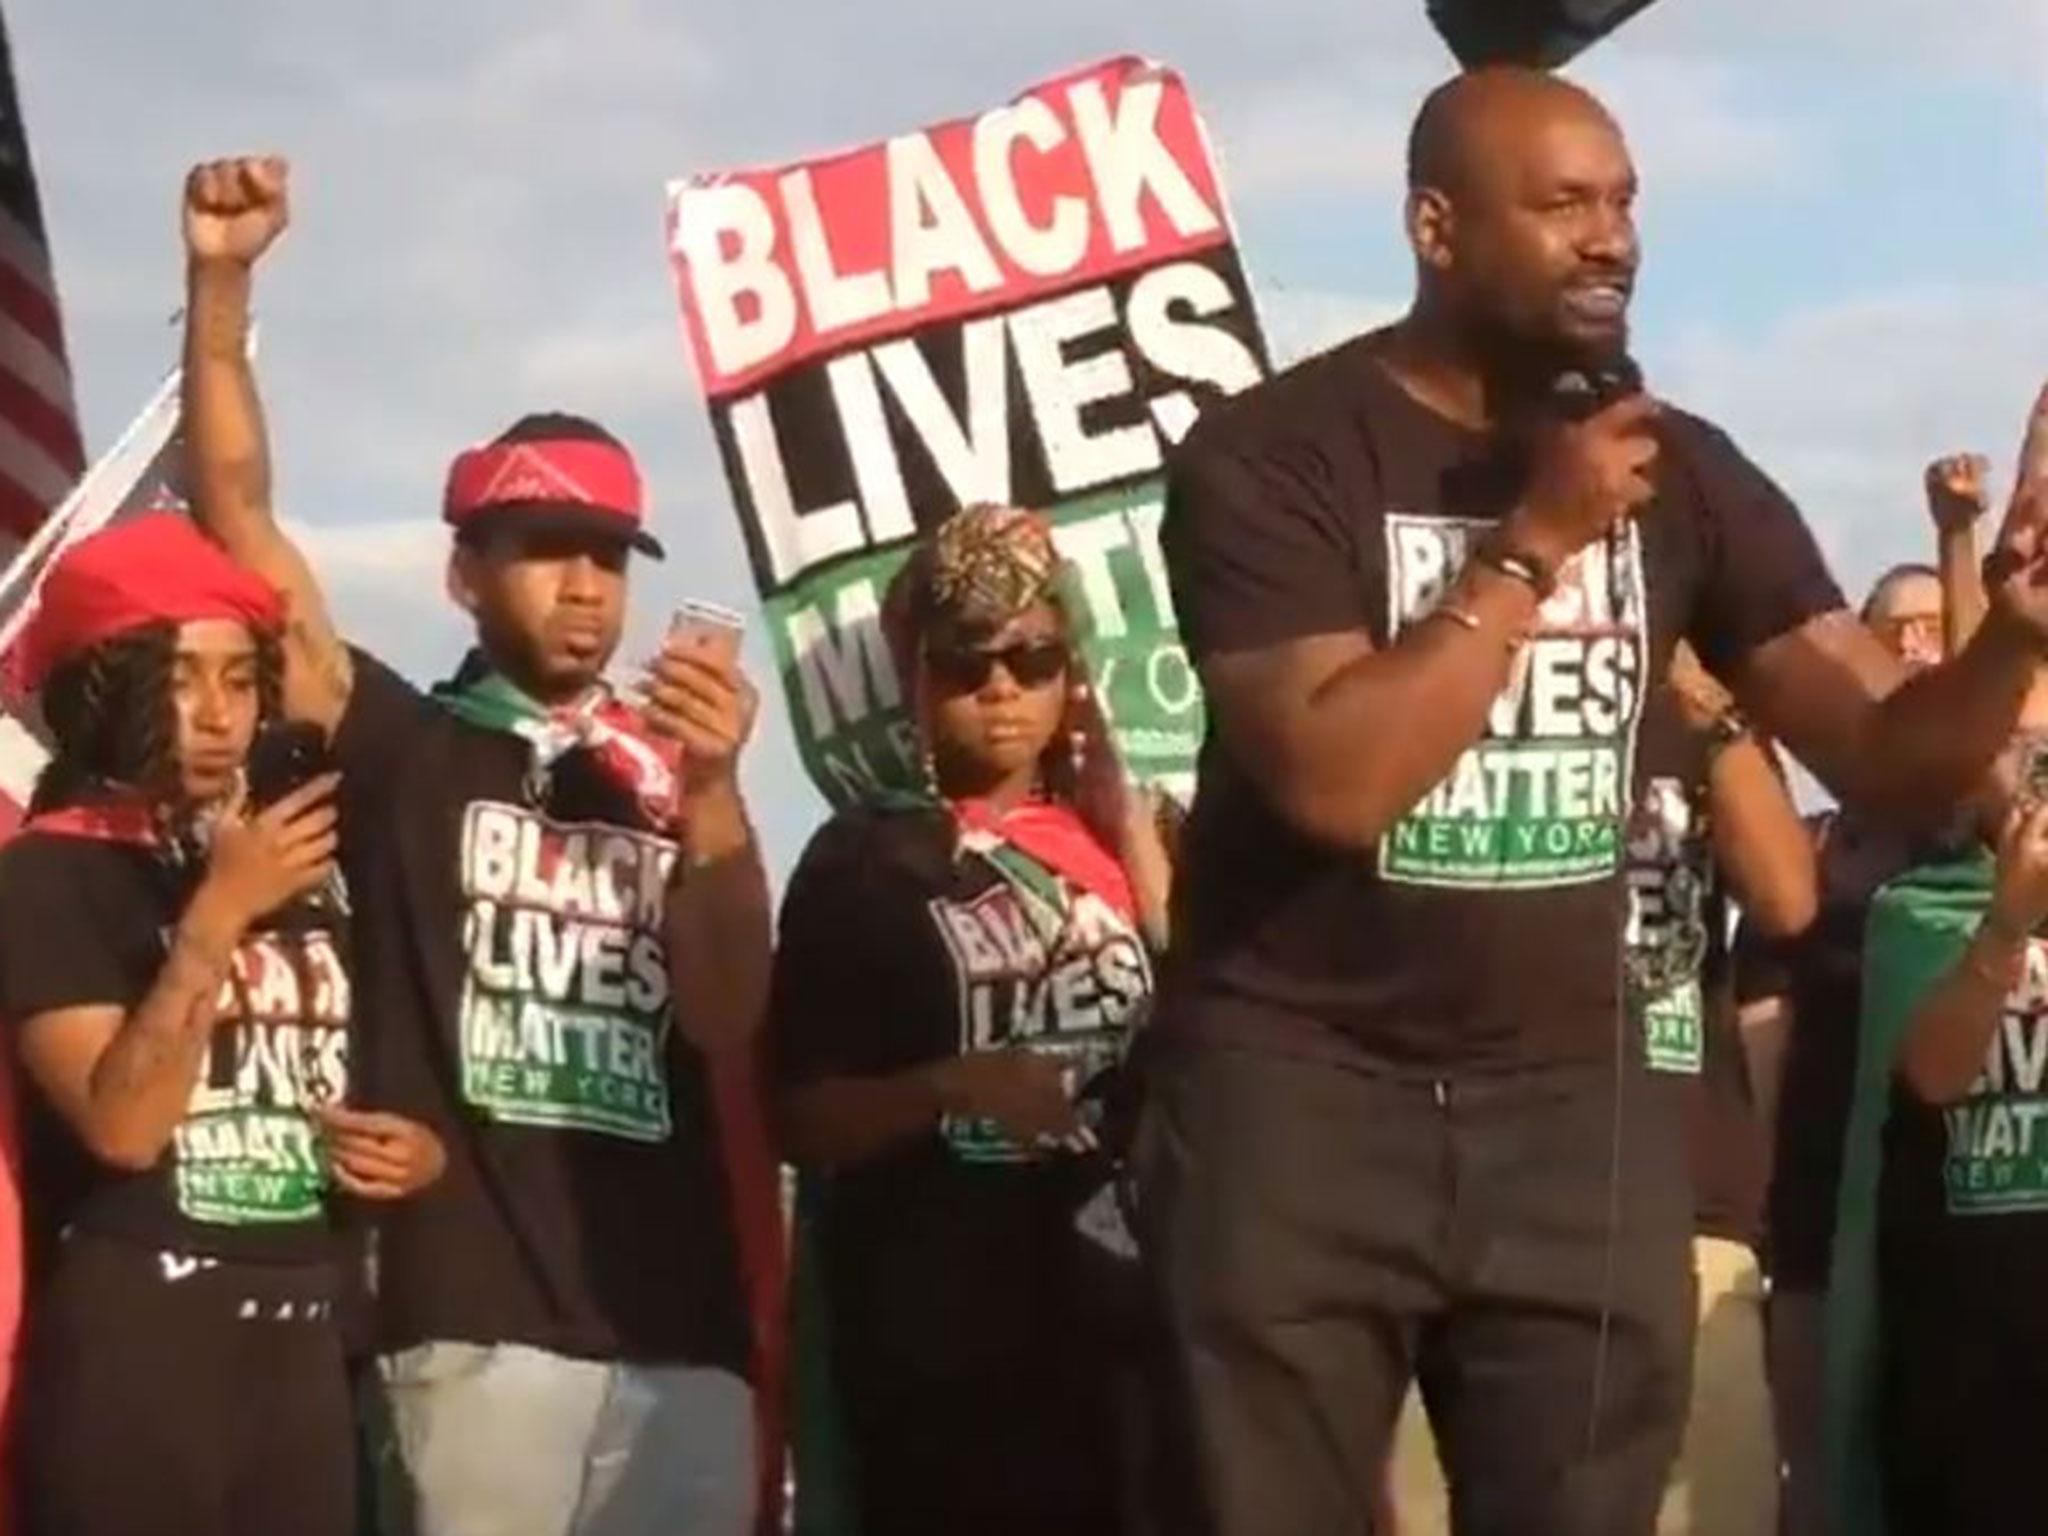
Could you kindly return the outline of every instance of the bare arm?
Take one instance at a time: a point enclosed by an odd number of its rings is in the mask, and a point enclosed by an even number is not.
[[[1535,609],[1529,588],[1483,568],[1460,575],[1444,605],[1470,616],[1476,629],[1439,616],[1409,627],[1388,650],[1377,650],[1364,632],[1314,636],[1261,650],[1211,655],[1201,667],[1202,680],[1226,748],[1282,815],[1307,835],[1336,846],[1370,848],[1445,775],[1480,735],[1488,709],[1508,680],[1516,642]]]
[[[1927,467],[1925,481],[1929,510],[1936,527],[1938,564],[1943,603],[1943,640],[1946,655],[1959,654],[1988,611],[1977,538],[1977,521],[1987,509],[1985,485],[1990,466],[1982,455],[1963,454],[1938,458]]]
[[[766,874],[735,788],[716,802],[706,802],[692,819],[689,855],[679,860],[667,899],[666,938],[678,1032],[707,1054],[739,1047],[754,1038],[766,1013],[771,968],[772,910]]]
[[[1774,937],[1798,933],[1812,922],[1818,907],[1817,861],[1813,844],[1768,747],[1742,724],[1729,691],[1705,669],[1689,645],[1681,641],[1673,653],[1668,684],[1680,723],[1708,742],[1708,817],[1715,859],[1749,920]],[[1726,740],[1716,751],[1711,743]]]
[[[27,1020],[19,1041],[24,1065],[42,1093],[94,1157],[113,1166],[138,1171],[153,1167],[182,1119],[206,1057],[216,1018],[217,1002],[242,925],[216,907],[195,902],[174,932],[166,962],[143,1002],[126,1014],[116,1007],[86,1006],[55,1009]]]
[[[1900,1054],[1897,1072],[1917,1098],[1930,1105],[1949,1104],[1965,1095],[1984,1069],[1987,1055],[2030,935],[2048,915],[2048,806],[2031,802],[2009,812],[2000,837],[1996,883],[1988,910],[1960,960],[1915,1012]]]
[[[1915,1013],[1899,1059],[1898,1073],[1917,1098],[1930,1105],[1944,1105],[1962,1097],[1984,1069],[1986,1053],[1998,1023],[2025,941],[2024,934],[2014,934],[1987,921],[1973,938],[1962,959]]]
[[[25,1020],[20,1046],[25,1066],[46,1097],[95,1157],[116,1166],[140,1170],[154,1165],[186,1111],[215,1024],[218,1000],[237,946],[251,921],[327,879],[334,851],[333,776],[324,776],[294,792],[249,820],[230,807],[216,829],[208,870],[172,931],[164,963],[148,993],[134,1009],[89,1005],[54,1009]],[[77,934],[74,942],[94,943],[93,934]]]
[[[765,1017],[772,969],[772,916],[767,881],[737,778],[739,758],[757,715],[758,697],[739,669],[737,648],[706,650],[702,641],[672,634],[652,662],[640,688],[642,714],[651,732],[674,743],[680,754],[677,835],[684,849],[668,892],[666,935],[678,1030],[701,1050],[712,1052],[739,1047],[754,1037]]]
[[[1768,1130],[1777,1126],[1785,1063],[1795,1019],[1794,1006],[1789,996],[1775,996],[1744,1003],[1737,1012],[1737,1027],[1757,1122]]]
[[[191,502],[196,520],[240,563],[263,575],[286,596],[286,700],[289,713],[332,729],[340,722],[352,681],[351,665],[309,563],[276,522],[266,424],[247,349],[253,264],[287,220],[284,162],[246,160],[199,166],[188,177],[184,216],[188,265],[183,390],[183,425]]]
[[[1752,714],[1791,747],[1837,795],[1864,808],[1929,822],[1942,816],[1977,787],[2008,739],[2042,656],[2036,634],[2024,621],[1995,608],[1957,657],[1908,679],[1902,665],[1846,610],[1824,614],[1763,646],[1738,668],[1734,681],[1738,695]]]
[[[795,1161],[831,1167],[856,1165],[932,1134],[944,1116],[992,1120],[1019,1146],[1070,1139],[1079,1131],[1058,1061],[1019,1050],[990,1050],[942,1059],[892,1074],[828,1077],[784,1091],[780,1106],[785,1153]]]
[[[1709,770],[1710,820],[1715,856],[1746,915],[1774,938],[1795,935],[1810,926],[1818,910],[1818,874],[1812,842],[1781,776],[1762,743],[1747,734],[1717,752]]]
[[[1481,734],[1487,711],[1508,680],[1520,639],[1534,616],[1538,597],[1531,583],[1474,559],[1452,578],[1437,609],[1380,650],[1363,627],[1305,636],[1262,647],[1209,646],[1200,669],[1223,745],[1276,811],[1312,838],[1338,847],[1369,848],[1444,775]],[[1611,405],[1583,423],[1551,425],[1536,437],[1523,501],[1500,526],[1499,543],[1529,571],[1549,571],[1649,499],[1657,442],[1651,431],[1655,404],[1638,395]],[[1261,489],[1232,478],[1242,471],[1197,457],[1176,467],[1168,532],[1188,541],[1197,564],[1196,595],[1220,612],[1236,595],[1201,593],[1203,571],[1231,572],[1245,563],[1234,546],[1261,521],[1307,516],[1285,507],[1265,507],[1254,517]],[[1283,606],[1320,572],[1299,559],[1282,576],[1265,576],[1265,601]]]
[[[1980,786],[2014,728],[2024,696],[2048,654],[2048,410],[2048,386],[2034,401],[2021,447],[2016,482],[1986,568],[1987,613],[1964,647],[1939,666],[1901,684],[1903,669],[1865,628],[1844,611],[1825,614],[1757,649],[1732,679],[1743,702],[1841,797],[1867,807],[1932,822]]]

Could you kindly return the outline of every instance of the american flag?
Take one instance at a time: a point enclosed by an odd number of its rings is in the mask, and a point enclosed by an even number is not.
[[[0,529],[16,540],[26,539],[61,501],[84,470],[84,457],[49,248],[25,134],[4,18],[0,18]]]

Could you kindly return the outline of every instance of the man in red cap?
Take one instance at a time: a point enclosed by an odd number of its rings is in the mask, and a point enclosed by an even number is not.
[[[336,634],[312,571],[273,517],[265,427],[244,348],[252,267],[288,222],[282,161],[236,160],[195,168],[183,205],[189,284],[184,420],[194,507],[202,526],[285,593],[287,697],[294,712],[328,727],[344,774],[342,863],[354,893],[361,1007],[383,1022],[363,1069],[390,1098],[442,1132],[450,1166],[436,1190],[381,1226],[377,1274],[380,1364],[413,1521],[424,1536],[485,1530],[516,1536],[654,1532],[735,1536],[749,1527],[754,1493],[747,1331],[732,1224],[715,1155],[701,1050],[740,1042],[760,1018],[769,939],[767,890],[734,772],[755,704],[729,647],[672,636],[630,705],[603,682],[621,633],[631,553],[657,556],[632,455],[604,430],[575,416],[531,415],[451,465],[442,510],[454,533],[447,590],[476,621],[476,645],[452,678],[427,697]]]

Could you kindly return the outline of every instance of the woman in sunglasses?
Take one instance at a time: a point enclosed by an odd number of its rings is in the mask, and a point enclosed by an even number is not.
[[[335,776],[269,771],[250,749],[281,708],[281,598],[176,516],[153,513],[80,541],[53,563],[14,659],[40,699],[55,744],[24,830],[0,852],[0,1014],[22,1071],[30,1300],[20,1408],[22,1511],[28,1536],[171,1532],[187,1536],[343,1536],[355,1527],[354,1433],[339,1312],[354,1295],[330,1200],[399,1201],[433,1181],[445,1160],[435,1134],[414,1121],[352,1107],[350,982],[344,904],[333,881]]]
[[[1082,664],[1048,524],[1032,513],[982,505],[957,514],[919,545],[890,589],[883,622],[914,712],[924,787],[841,813],[816,834],[792,878],[783,907],[771,1019],[788,1152],[806,1174],[805,1226],[821,1287],[853,1515],[864,1536],[1114,1534],[1137,1528],[1129,1474],[1131,1245],[1104,1136],[1104,1101],[1153,986],[1149,946],[1164,940],[1168,869],[1154,814],[1126,786]]]

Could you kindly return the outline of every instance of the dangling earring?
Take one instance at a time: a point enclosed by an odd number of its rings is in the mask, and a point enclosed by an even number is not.
[[[1069,759],[1074,791],[1077,795],[1083,781],[1088,749],[1088,739],[1085,727],[1085,708],[1089,700],[1089,689],[1085,683],[1076,683],[1070,692],[1071,717],[1074,722],[1069,732]]]
[[[940,792],[938,772],[935,753],[929,744],[920,736],[919,766],[922,777],[922,786],[929,797],[934,800],[943,798]]]

